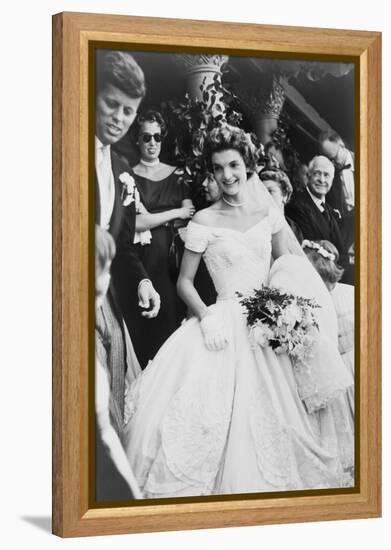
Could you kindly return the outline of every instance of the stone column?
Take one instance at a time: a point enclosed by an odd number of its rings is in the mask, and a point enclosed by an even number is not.
[[[222,75],[221,68],[229,60],[228,56],[215,54],[214,55],[202,54],[195,55],[187,54],[174,54],[174,58],[176,63],[185,76],[186,82],[186,89],[192,99],[197,98],[204,101],[201,85],[205,88],[210,84],[215,82],[216,74],[220,84]],[[224,104],[220,101],[221,95],[218,91],[216,95],[216,100],[212,110],[213,114],[224,112]],[[209,90],[209,103],[211,100],[211,94]],[[223,111],[216,107],[219,104]]]
[[[272,133],[277,129],[279,117],[285,101],[285,93],[283,88],[276,78],[272,78],[271,83],[266,87],[262,82],[259,86],[253,87],[242,85],[235,91],[243,103],[243,107],[247,112],[249,117],[252,121],[253,130],[264,146],[271,140]]]
[[[275,79],[273,79],[271,88],[265,93],[261,95],[261,106],[255,118],[254,124],[256,133],[262,143],[265,144],[271,140],[272,133],[277,129],[279,117],[285,101],[285,93],[283,88],[279,82]]]

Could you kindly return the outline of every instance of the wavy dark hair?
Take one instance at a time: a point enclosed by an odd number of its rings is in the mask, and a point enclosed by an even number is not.
[[[150,109],[143,113],[140,113],[137,117],[134,125],[135,129],[135,134],[138,136],[140,132],[141,125],[145,122],[155,122],[159,125],[161,129],[161,133],[162,137],[166,137],[167,133],[167,125],[161,113],[155,110]]]
[[[96,52],[96,93],[98,93],[109,84],[111,84],[119,89],[133,99],[144,98],[146,91],[144,73],[133,57],[129,52],[98,49]]]
[[[206,138],[204,152],[209,171],[213,172],[211,159],[214,153],[232,149],[238,151],[242,157],[248,173],[252,173],[256,170],[257,160],[258,158],[256,148],[251,139],[251,137],[240,128],[226,124],[225,124],[211,130]]]

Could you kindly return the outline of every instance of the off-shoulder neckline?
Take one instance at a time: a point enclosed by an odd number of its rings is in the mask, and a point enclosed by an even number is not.
[[[259,226],[264,220],[269,218],[270,212],[269,210],[269,212],[253,225],[244,231],[232,228],[218,226],[214,226],[201,224],[192,220],[188,223],[191,224],[196,225],[203,228],[213,230],[223,230],[237,233],[241,234],[245,234],[249,232]]]

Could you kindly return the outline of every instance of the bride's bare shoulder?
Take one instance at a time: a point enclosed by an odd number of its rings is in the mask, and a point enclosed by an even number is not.
[[[208,226],[214,226],[216,222],[216,209],[213,204],[212,206],[206,208],[199,211],[193,216],[192,221],[201,225]]]

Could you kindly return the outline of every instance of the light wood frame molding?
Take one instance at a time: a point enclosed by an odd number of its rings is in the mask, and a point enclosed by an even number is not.
[[[53,16],[53,532],[61,537],[254,525],[278,523],[378,517],[381,511],[381,33],[375,32],[275,26],[74,13],[62,13]],[[359,175],[358,244],[357,253],[359,284],[356,300],[359,311],[357,318],[359,363],[357,410],[359,483],[355,491],[331,494],[222,500],[141,505],[113,508],[90,508],[88,495],[89,469],[88,429],[89,425],[89,381],[88,370],[92,352],[89,325],[89,208],[88,81],[89,45],[90,41],[156,46],[156,50],[173,48],[236,51],[285,53],[291,55],[347,56],[354,59],[358,70],[359,102],[359,144],[356,154]]]

